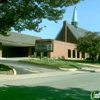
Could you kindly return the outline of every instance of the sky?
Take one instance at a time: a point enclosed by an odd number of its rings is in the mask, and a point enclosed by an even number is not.
[[[85,0],[83,1],[82,1],[77,4],[76,3],[77,11],[78,27],[85,29],[89,31],[96,32],[94,31],[99,32],[100,32],[100,0]],[[63,21],[65,21],[65,20],[70,24],[71,24],[73,15],[74,7],[75,6],[70,6],[66,8],[66,11],[64,15],[63,14],[63,19],[58,21],[58,23],[53,22],[55,21],[43,20],[42,24],[43,26],[46,25],[46,29],[45,27],[41,32],[38,33],[33,31],[26,30],[21,32],[22,34],[26,34],[28,35],[40,37],[43,39],[55,39],[56,35],[57,36],[63,25]]]

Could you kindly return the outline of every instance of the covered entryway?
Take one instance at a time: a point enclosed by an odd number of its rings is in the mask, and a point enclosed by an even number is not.
[[[26,47],[2,47],[2,57],[28,57],[28,48]]]
[[[0,35],[0,57],[33,57],[33,56],[35,49],[35,40],[40,39],[42,39],[40,37],[36,37],[23,34],[20,34],[12,32],[7,32],[11,35],[7,36]]]
[[[34,47],[13,47],[3,46],[2,49],[2,57],[33,57],[33,56],[35,49]]]

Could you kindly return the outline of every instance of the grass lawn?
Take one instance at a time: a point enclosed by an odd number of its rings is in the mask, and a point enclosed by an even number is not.
[[[81,69],[82,67],[86,67],[88,66],[81,64],[77,64],[81,62],[80,61],[76,62],[78,61],[72,60],[67,60],[61,59],[63,60],[59,59],[51,59],[47,60],[47,58],[42,58],[41,60],[37,59],[30,59],[20,60],[20,62],[24,62],[31,63],[39,65],[41,65],[54,68],[74,68]]]
[[[11,67],[7,66],[9,65],[0,64],[0,71],[7,71],[11,70]]]
[[[0,87],[0,100],[90,100],[90,95],[91,91],[80,89],[82,88],[72,88],[68,87],[70,88],[61,89],[48,86],[16,86],[8,85],[5,87]]]

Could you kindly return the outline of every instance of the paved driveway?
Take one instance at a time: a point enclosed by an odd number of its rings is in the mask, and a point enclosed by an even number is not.
[[[6,59],[0,59],[0,63],[3,64],[9,65],[15,69],[18,75],[19,74],[34,74],[38,73],[36,74],[41,73],[50,72],[54,71],[52,72],[56,71],[60,71],[62,70],[52,69],[42,66],[39,66],[31,64],[24,63],[20,62],[17,61],[20,59],[25,59],[25,58],[8,58]],[[26,58],[26,60],[27,59],[29,58]]]

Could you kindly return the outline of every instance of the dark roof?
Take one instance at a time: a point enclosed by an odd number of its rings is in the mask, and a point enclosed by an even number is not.
[[[34,46],[35,44],[35,40],[40,39],[41,39],[41,37],[37,37],[23,34],[19,33],[12,32],[8,32],[9,35],[10,33],[10,36],[6,36],[0,35],[0,42],[2,42],[2,45],[5,46],[25,46],[23,47],[30,46]]]
[[[63,41],[63,37],[64,39],[63,35],[64,37],[66,33],[65,31],[68,31],[64,29],[66,29],[66,26],[71,32],[76,39],[78,39],[80,37],[84,37],[88,31],[89,30],[82,29],[84,28],[77,27],[68,23],[69,22],[65,21],[63,23],[63,27],[61,29],[58,33],[56,37],[54,38],[62,41]]]
[[[79,37],[83,37],[87,34],[85,33],[89,31],[86,30],[78,27],[76,27],[70,24],[68,24],[68,27],[76,39],[78,39]]]

